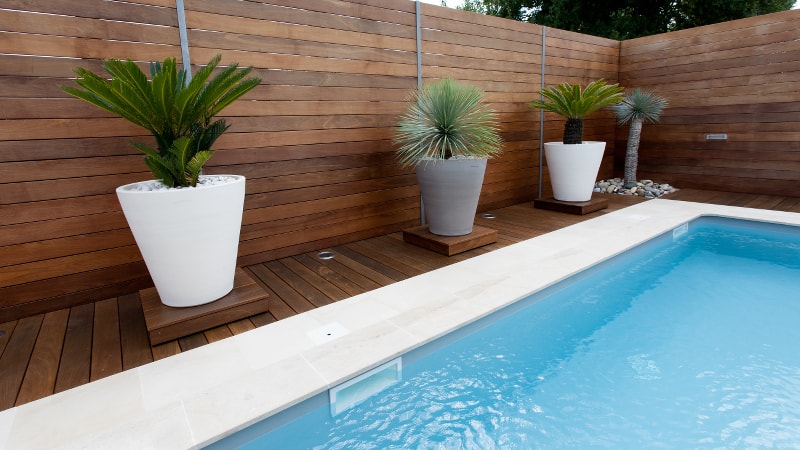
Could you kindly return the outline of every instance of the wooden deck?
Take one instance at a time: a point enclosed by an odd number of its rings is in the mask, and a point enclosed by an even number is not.
[[[477,218],[476,224],[498,230],[498,242],[449,257],[404,242],[401,232],[329,248],[337,256],[330,260],[320,260],[311,252],[251,266],[245,269],[270,293],[268,312],[199,333],[151,347],[147,335],[139,294],[122,296],[0,324],[0,410],[6,409],[240,333],[324,305],[585,220],[619,209],[641,200],[628,197],[608,195],[609,209],[581,216],[536,209],[530,204],[521,204],[492,211],[496,219]],[[690,190],[686,189],[671,195],[673,199],[796,212],[800,212],[800,198]]]

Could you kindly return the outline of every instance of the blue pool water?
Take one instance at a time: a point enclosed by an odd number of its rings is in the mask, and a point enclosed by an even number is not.
[[[551,288],[404,357],[403,380],[333,418],[323,395],[302,406],[308,413],[264,434],[296,411],[256,425],[218,443],[220,448],[335,449],[432,448],[440,449],[631,448],[800,448],[800,232],[797,228],[704,217],[691,223],[687,233],[670,233],[557,286]]]

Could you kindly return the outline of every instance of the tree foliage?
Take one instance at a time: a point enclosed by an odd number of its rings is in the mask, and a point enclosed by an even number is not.
[[[622,40],[743,18],[791,9],[795,0],[587,0],[466,0],[462,9],[475,12],[529,22],[599,36]]]

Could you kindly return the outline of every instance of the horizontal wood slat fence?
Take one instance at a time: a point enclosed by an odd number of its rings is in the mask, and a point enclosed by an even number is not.
[[[794,10],[621,42],[619,79],[623,85],[655,90],[668,99],[670,104],[659,124],[644,125],[640,150],[639,171],[641,176],[672,183],[677,186],[759,194],[797,196],[800,179],[800,42],[798,34],[800,11]],[[616,164],[622,168],[627,129],[617,133]],[[708,140],[708,134],[727,134],[727,140]]]
[[[218,142],[207,172],[243,174],[248,178],[239,263],[249,265],[392,232],[419,223],[419,198],[413,171],[397,166],[390,141],[395,121],[418,82],[449,77],[480,86],[501,117],[504,153],[489,163],[479,209],[486,210],[528,201],[550,191],[547,170],[540,163],[540,140],[559,140],[563,121],[547,113],[540,128],[540,113],[525,106],[540,87],[566,81],[582,83],[601,77],[629,85],[663,87],[674,106],[662,125],[645,127],[643,172],[657,176],[677,174],[674,183],[689,182],[700,167],[710,168],[705,184],[719,181],[722,188],[747,174],[771,175],[775,184],[797,173],[797,42],[790,33],[800,20],[795,11],[727,25],[622,43],[605,39],[424,4],[420,4],[421,67],[417,67],[417,4],[407,0],[183,0],[188,53],[194,68],[220,53],[225,62],[254,66],[263,83],[224,112],[233,126]],[[152,284],[113,192],[118,185],[151,178],[130,140],[150,140],[140,129],[63,93],[57,86],[70,83],[75,65],[98,71],[104,58],[128,58],[142,62],[182,56],[176,0],[59,0],[0,0],[0,322],[133,292]],[[609,112],[600,112],[587,119],[585,139],[609,141],[601,177],[613,175],[618,134]],[[737,152],[728,156],[727,148],[706,149],[693,138],[706,132],[701,120],[712,120],[714,133],[730,129],[727,144]],[[760,36],[749,51],[727,47],[738,31]],[[707,67],[683,73],[671,59]],[[733,166],[737,159],[750,158],[752,166]],[[707,36],[727,33],[734,36],[717,41]],[[665,170],[658,170],[660,158],[670,156]],[[709,99],[698,94],[710,89],[716,94]],[[721,52],[719,61],[699,62]],[[783,46],[786,54],[764,51]],[[679,144],[664,143],[677,134]]]

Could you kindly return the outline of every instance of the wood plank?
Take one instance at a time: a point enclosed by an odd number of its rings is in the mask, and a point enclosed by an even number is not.
[[[135,241],[129,229],[125,227],[120,229],[47,240],[43,239],[39,241],[2,247],[3,256],[0,260],[0,267],[16,265],[70,256],[76,253],[105,250],[117,247],[135,245]]]
[[[358,17],[358,12],[353,13],[352,9],[340,9],[347,6],[347,2],[327,3],[324,12],[315,11],[298,3],[293,3],[294,8],[289,8],[259,3],[232,1],[206,0],[195,0],[188,5],[187,11],[200,11],[212,13],[217,17],[217,22],[223,22],[227,16],[258,19],[274,22],[273,27],[282,24],[291,24],[300,29],[293,36],[297,39],[314,39],[313,36],[329,30],[345,35],[352,33],[364,33],[372,35],[376,38],[380,36],[391,36],[412,39],[415,35],[413,24],[404,24],[390,23],[374,20],[366,20]],[[333,11],[346,11],[350,14],[340,16]],[[331,20],[331,14],[337,14],[337,20]],[[298,14],[297,7],[304,10],[302,14]],[[398,17],[404,17],[408,20],[407,16],[403,15]],[[353,41],[358,43],[358,38]]]
[[[271,313],[264,313],[251,318],[252,322],[258,327],[266,325],[280,319],[278,319]]]
[[[0,287],[5,287],[32,282],[48,278],[52,278],[106,268],[113,266],[133,263],[143,261],[138,249],[134,244],[123,247],[113,248],[86,253],[79,253],[44,261],[31,262],[8,267],[0,273]]]
[[[147,337],[147,330],[142,307],[141,301],[138,294],[129,294],[118,298],[119,313],[120,333],[122,355],[122,370],[126,370],[140,366],[153,361],[153,356],[150,344]]]
[[[29,361],[16,403],[18,405],[30,402],[53,394],[55,386],[69,315],[69,309],[63,309],[45,314],[33,352]]]
[[[345,257],[339,260],[345,263],[353,262],[369,270],[370,278],[383,284],[388,284],[408,278],[408,275],[388,265],[364,255],[355,249],[351,244],[335,247],[334,250]],[[351,264],[347,264],[352,268],[356,268],[358,266]]]
[[[61,392],[86,383],[90,382],[92,341],[94,320],[94,304],[89,303],[71,308],[57,377],[54,392]]]
[[[201,332],[177,339],[181,350],[183,352],[198,348],[208,344],[208,342],[204,334]]]
[[[216,342],[234,335],[227,325],[223,325],[221,326],[204,331],[203,335],[204,334],[208,343]]]
[[[153,356],[154,360],[158,360],[162,359],[179,354],[181,351],[180,345],[178,341],[174,340],[158,345],[152,347]]]
[[[411,261],[402,261],[396,252],[393,255],[385,254],[380,246],[371,245],[369,240],[365,240],[352,243],[347,246],[368,258],[383,264],[387,267],[391,267],[395,271],[400,271],[403,275],[403,279],[421,274],[429,269]]]
[[[284,262],[283,259],[278,261],[271,261],[264,264],[268,269],[279,277],[285,283],[316,307],[324,306],[333,302],[334,300],[321,291],[315,286],[292,271]]]
[[[118,373],[122,371],[122,357],[120,337],[120,328],[117,297],[104,300],[95,303],[94,325],[93,330],[90,380],[94,381]]]
[[[249,269],[260,281],[262,285],[269,286],[270,290],[275,293],[275,302],[279,299],[283,302],[291,309],[294,314],[312,310],[316,307],[312,302],[301,295],[269,268],[263,264],[257,264],[249,267]],[[270,309],[273,310],[273,305],[271,301]]]
[[[307,267],[294,257],[281,259],[281,263],[294,273],[316,289],[321,292],[333,301],[338,301],[351,296],[341,288],[337,284],[330,281],[325,277]]]
[[[233,322],[226,325],[233,335],[240,334],[252,330],[256,328],[252,321],[248,318],[249,319],[244,319]]]
[[[57,2],[53,2],[46,0],[1,0],[0,7],[13,10],[19,10],[53,14],[68,15],[113,21],[132,22],[177,27],[177,16],[174,9],[166,8],[160,8],[129,2],[111,6],[104,0],[61,0]]]
[[[18,322],[17,320],[13,320],[0,324],[0,355],[2,355]]]
[[[82,37],[99,39],[179,45],[178,32],[176,28],[151,26],[120,21],[114,22],[102,21],[95,19],[77,17],[36,14],[25,12],[6,10],[0,10],[0,22],[5,23],[4,30],[21,33],[42,33],[68,36],[74,34],[76,30],[80,30]]]
[[[302,264],[309,270],[334,285],[348,296],[352,296],[357,295],[365,291],[365,288],[351,279],[351,277],[357,278],[362,282],[375,288],[379,286],[362,276],[339,264],[333,268],[330,260],[321,260],[314,256],[306,254],[295,256],[295,260]],[[344,276],[341,272],[347,272],[349,276]]]
[[[38,335],[44,316],[43,314],[19,320],[0,359],[0,411],[14,406]]]

